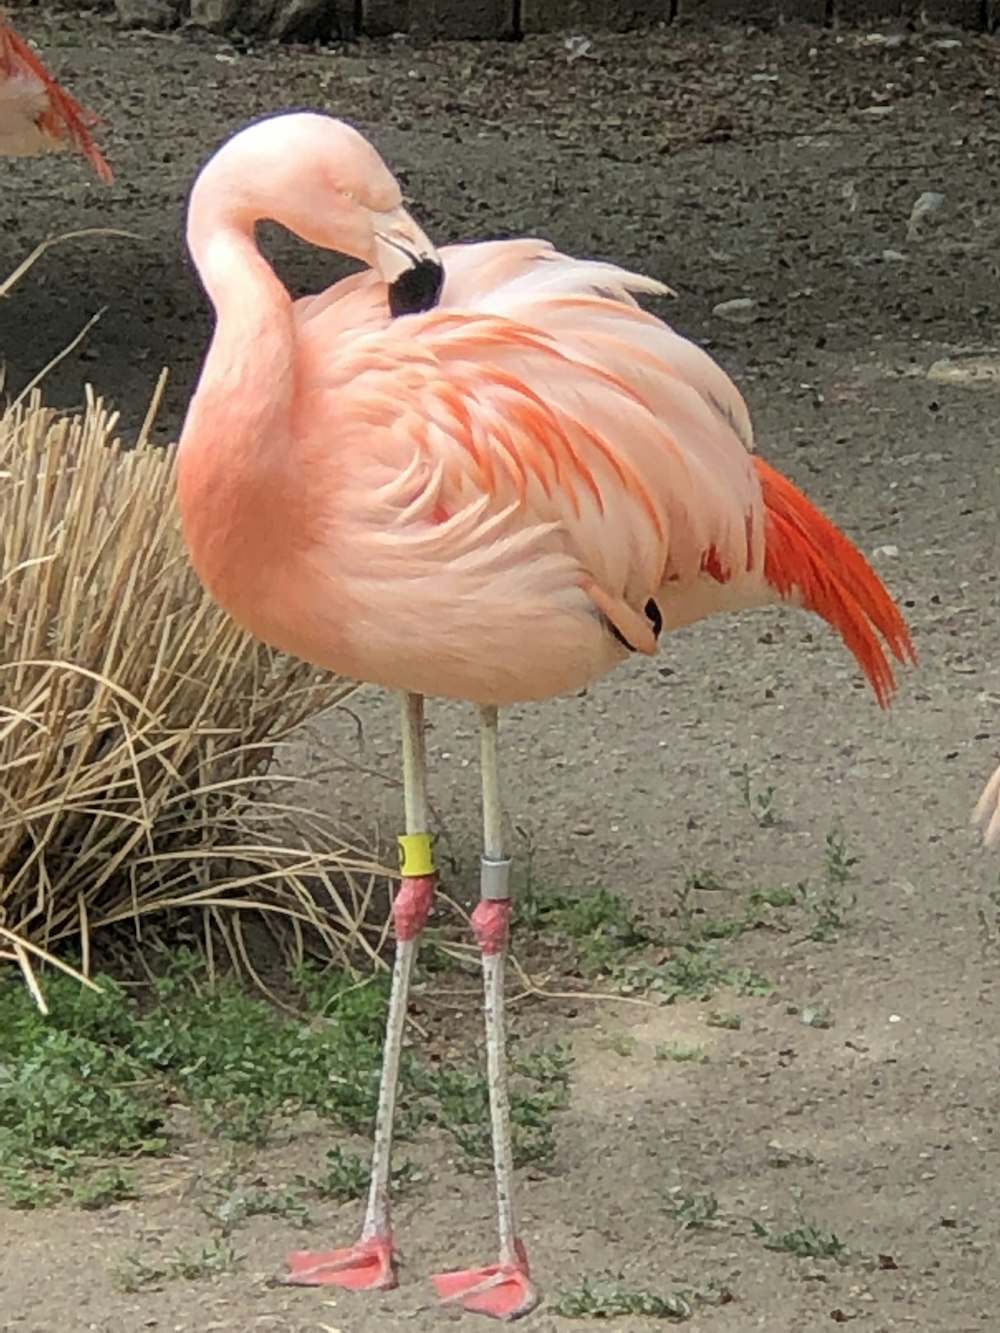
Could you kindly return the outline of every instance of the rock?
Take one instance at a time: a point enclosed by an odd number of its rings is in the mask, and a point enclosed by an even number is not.
[[[281,39],[296,37],[306,40],[317,35],[317,27],[325,12],[332,7],[327,0],[276,0],[272,7],[274,11],[269,28],[269,34],[272,38]]]
[[[192,24],[212,32],[226,32],[234,28],[242,10],[247,9],[246,0],[190,0],[190,20]]]
[[[921,193],[914,204],[909,217],[906,236],[908,243],[917,239],[922,232],[923,224],[940,212],[945,202],[945,194],[935,191],[926,191]]]
[[[722,302],[713,307],[713,314],[734,323],[748,323],[757,319],[760,312],[756,301],[751,298],[737,298]]]
[[[352,35],[353,8],[350,0],[190,0],[190,20],[193,25],[215,33],[237,33],[260,38],[284,40],[342,39]]]
[[[987,356],[972,356],[961,358],[944,358],[933,363],[927,371],[927,378],[932,382],[958,387],[974,389],[996,389],[1000,383],[1000,358]]]
[[[143,28],[153,31],[161,31],[176,27],[180,21],[181,0],[115,0],[116,15],[121,26],[128,28]]]

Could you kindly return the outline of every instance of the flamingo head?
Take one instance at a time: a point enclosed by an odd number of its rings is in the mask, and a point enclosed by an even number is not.
[[[434,246],[403,206],[401,187],[372,145],[347,123],[319,113],[284,113],[249,125],[225,143],[203,170],[192,194],[188,235],[196,224],[201,200],[207,194],[217,209],[223,199],[230,223],[250,232],[256,222],[268,217],[311,244],[352,256],[376,270],[387,284],[392,314],[409,313],[435,305],[443,282],[443,266]]]

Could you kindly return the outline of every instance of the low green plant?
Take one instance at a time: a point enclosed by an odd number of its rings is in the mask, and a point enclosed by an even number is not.
[[[335,1145],[326,1152],[323,1172],[315,1176],[301,1176],[297,1178],[301,1185],[314,1191],[322,1197],[344,1202],[365,1196],[370,1180],[370,1164],[368,1159]]]
[[[623,1057],[632,1057],[636,1051],[636,1040],[631,1034],[619,1031],[604,1034],[599,1043],[606,1048]]]
[[[370,1180],[370,1157],[336,1146],[326,1151],[324,1169],[316,1176],[297,1175],[296,1181],[301,1188],[316,1198],[345,1202],[366,1196]],[[408,1185],[419,1179],[419,1170],[411,1160],[404,1160],[394,1167],[392,1177],[393,1195],[397,1196]]]
[[[819,1259],[841,1259],[846,1253],[846,1246],[834,1232],[825,1230],[810,1222],[804,1221],[797,1227],[784,1232],[775,1232],[754,1219],[752,1225],[754,1233],[763,1241],[765,1248],[774,1251],[788,1253],[798,1258]]]
[[[786,1012],[799,1016],[805,1025],[818,1029],[830,1029],[833,1025],[833,1017],[827,1008],[808,1005],[802,1007],[793,1004],[786,1007]]]
[[[818,885],[807,882],[800,886],[802,906],[813,916],[813,924],[809,932],[809,938],[818,942],[826,942],[847,926],[850,913],[856,902],[856,894],[847,888],[860,858],[851,854],[842,828],[838,824],[827,834],[824,847],[824,874]]]
[[[657,1060],[681,1063],[708,1063],[710,1056],[703,1046],[678,1042],[660,1043],[655,1049],[654,1055]]]
[[[661,936],[620,896],[602,888],[588,893],[572,894],[543,888],[530,876],[518,897],[515,929],[543,936],[561,936],[573,942],[581,970],[587,975],[606,973],[628,953],[660,942]]]
[[[99,1170],[76,1182],[72,1187],[71,1202],[82,1209],[98,1210],[117,1202],[138,1197],[138,1191],[135,1172],[118,1167],[113,1167],[107,1170]]]
[[[83,1182],[90,1175],[93,1159],[158,1154],[167,1150],[164,1111],[149,1084],[147,1065],[131,1047],[132,1030],[119,1011],[120,992],[95,995],[70,978],[53,978],[49,993],[67,1000],[59,1019],[45,1020],[24,988],[11,977],[0,989],[0,1188],[10,1203],[27,1208],[72,1193],[75,1182],[83,1191],[79,1200],[92,1206],[107,1189],[103,1186],[88,1193]]]
[[[579,1285],[558,1297],[553,1306],[553,1313],[564,1318],[610,1320],[638,1316],[678,1323],[690,1319],[699,1306],[725,1304],[733,1298],[727,1289],[713,1286],[697,1291],[685,1291],[664,1295],[627,1285],[623,1275],[592,1278],[584,1278]]]
[[[676,1187],[668,1192],[667,1211],[674,1219],[682,1230],[694,1230],[705,1229],[711,1226],[717,1218],[719,1205],[717,1198],[712,1192],[692,1193]]]
[[[777,812],[775,799],[776,789],[773,785],[759,786],[755,779],[748,764],[744,763],[740,768],[730,770],[732,776],[736,778],[743,803],[759,827],[772,827],[777,821]]]
[[[749,902],[752,907],[766,907],[776,910],[780,910],[798,905],[801,900],[801,894],[796,887],[782,885],[768,888],[754,888],[749,895]]]
[[[278,1121],[303,1111],[314,1112],[340,1131],[370,1133],[380,1077],[387,985],[381,977],[361,985],[339,971],[300,977],[303,1003],[313,1014],[308,1021],[277,1010],[260,995],[226,983],[212,989],[195,959],[180,953],[143,1003],[110,978],[100,977],[101,994],[82,988],[73,978],[54,976],[47,983],[52,1016],[43,1017],[15,979],[0,984],[0,1195],[17,1207],[35,1207],[63,1196],[91,1208],[121,1197],[134,1186],[120,1161],[169,1152],[168,1107],[188,1105],[213,1138],[235,1146],[265,1144]],[[404,1135],[426,1120],[441,1126],[461,1144],[467,1163],[490,1160],[487,1084],[478,1068],[467,1064],[432,1067],[408,1050],[403,1056],[399,1126]],[[543,1167],[555,1153],[555,1116],[568,1102],[570,1055],[561,1047],[515,1049],[513,1055],[512,1117],[517,1161]],[[326,1170],[308,1184],[315,1195],[352,1198],[367,1188],[368,1164],[337,1146],[327,1155]]]
[[[311,1222],[310,1212],[299,1188],[285,1187],[272,1190],[252,1185],[233,1184],[222,1196],[203,1210],[214,1220],[220,1222],[227,1234],[249,1218],[256,1216],[272,1216],[285,1218],[300,1226],[308,1226]]]
[[[132,1293],[143,1290],[156,1289],[173,1280],[197,1281],[230,1271],[242,1261],[230,1240],[216,1240],[198,1250],[181,1248],[161,1257],[138,1249],[128,1255],[115,1273],[116,1282],[122,1290]]]
[[[710,1027],[728,1030],[740,1030],[742,1026],[742,1017],[738,1013],[732,1012],[725,1013],[711,1010],[706,1017],[706,1024]]]
[[[554,1045],[523,1051],[512,1041],[510,1059],[510,1113],[515,1165],[545,1168],[551,1165],[555,1154],[555,1115],[567,1107],[572,1056],[565,1047]],[[448,1133],[460,1149],[459,1169],[473,1171],[486,1168],[493,1161],[489,1114],[488,1085],[481,1071],[465,1067],[443,1066],[422,1073],[419,1080],[424,1117]]]

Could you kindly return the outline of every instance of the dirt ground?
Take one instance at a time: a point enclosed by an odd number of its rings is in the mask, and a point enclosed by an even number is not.
[[[749,396],[762,453],[795,478],[861,543],[907,608],[921,657],[891,714],[879,714],[842,647],[818,623],[780,612],[707,623],[666,643],[658,663],[633,662],[585,696],[509,712],[503,731],[510,822],[530,836],[538,878],[569,887],[603,885],[665,911],[688,874],[712,871],[730,887],[797,882],[821,863],[824,837],[838,820],[860,862],[849,926],[824,945],[761,931],[745,939],[745,957],[775,984],[771,999],[715,998],[744,1017],[738,1032],[707,1026],[707,1004],[532,1000],[515,1006],[515,1026],[571,1042],[575,1057],[571,1107],[561,1120],[556,1170],[520,1180],[524,1235],[539,1283],[551,1293],[608,1270],[655,1291],[725,1285],[733,1302],[699,1311],[689,1326],[718,1333],[808,1333],[845,1322],[867,1331],[1000,1328],[997,994],[1000,960],[991,901],[1000,863],[981,852],[966,823],[1000,738],[1000,586],[997,581],[1000,313],[996,44],[960,34],[713,33],[606,39],[575,60],[560,39],[415,50],[401,41],[338,52],[238,50],[217,39],[121,35],[95,21],[44,22],[33,9],[22,25],[48,46],[55,65],[107,119],[104,143],[118,180],[104,189],[74,160],[3,163],[0,272],[55,230],[109,225],[135,234],[71,242],[47,254],[0,310],[0,341],[15,390],[103,307],[98,327],[47,379],[50,400],[71,405],[91,379],[136,429],[161,364],[173,372],[160,434],[174,434],[209,330],[206,308],[182,253],[183,203],[197,165],[234,126],[273,108],[320,105],[355,118],[404,177],[416,214],[438,240],[530,232],[658,274],[678,291],[667,317],[713,350]],[[375,1299],[268,1285],[288,1249],[350,1239],[359,1209],[330,1207],[308,1238],[285,1219],[254,1218],[237,1238],[245,1262],[233,1272],[129,1296],[111,1274],[136,1245],[200,1244],[210,1231],[190,1196],[205,1163],[196,1152],[156,1167],[141,1200],[102,1212],[0,1213],[0,1325],[18,1333],[136,1333],[139,1329],[384,1333],[475,1324],[434,1308],[422,1277],[435,1268],[488,1260],[494,1248],[489,1182],[462,1175],[430,1144],[427,1182],[401,1201],[397,1224],[407,1263],[399,1290]],[[397,818],[395,702],[368,691],[353,702],[364,732],[344,713],[313,727],[294,759],[300,766],[338,755],[325,800],[362,829],[392,833]],[[435,807],[470,894],[478,845],[474,715],[462,706],[432,705]],[[803,1217],[837,1233],[849,1249],[842,1264],[766,1250],[751,1222],[787,1229]],[[326,1150],[327,1136],[306,1125],[258,1163],[263,1179],[279,1183]],[[297,291],[339,275],[337,262],[272,237],[269,247]],[[718,1225],[682,1232],[663,1210],[675,1186],[718,1196]],[[730,772],[744,765],[775,792],[776,824],[757,826]],[[704,1065],[656,1061],[656,1046],[697,1040],[712,1056]],[[974,356],[987,368],[975,389],[930,367]],[[753,322],[729,323],[712,308],[736,297],[755,301]],[[912,206],[926,190],[945,196],[939,209],[907,233]],[[531,1321],[538,1331],[589,1327],[541,1308]],[[829,1010],[832,1027],[807,1027],[788,1002]],[[623,1332],[657,1324],[631,1315],[610,1321]]]

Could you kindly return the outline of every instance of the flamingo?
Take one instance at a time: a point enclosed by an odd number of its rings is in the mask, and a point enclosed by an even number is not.
[[[973,811],[972,823],[980,827],[985,845],[991,848],[1000,847],[1000,765],[990,778]]]
[[[252,123],[222,145],[197,176],[189,201],[186,241],[217,320],[179,442],[177,484],[182,525],[194,566],[208,591],[242,626],[280,650],[401,695],[405,821],[400,881],[392,907],[396,944],[368,1202],[359,1241],[352,1246],[289,1256],[287,1283],[381,1289],[396,1285],[396,1255],[389,1188],[396,1089],[411,972],[436,885],[427,806],[424,695],[466,700],[479,706],[484,843],[481,894],[471,922],[482,956],[487,1063],[499,1232],[498,1261],[434,1277],[441,1299],[503,1320],[526,1314],[539,1301],[515,1215],[504,1027],[504,961],[511,914],[510,861],[504,842],[498,765],[498,707],[578,691],[635,653],[653,655],[663,633],[716,613],[782,602],[815,611],[839,632],[885,707],[896,686],[891,660],[916,661],[907,626],[885,588],[855,546],[778,471],[753,454],[748,410],[733,383],[708,355],[639,306],[632,293],[664,293],[663,284],[602,262],[569,258],[538,239],[434,247],[403,207],[399,185],[371,144],[347,124],[320,114],[295,112]],[[369,267],[318,294],[294,302],[255,244],[254,226],[273,219],[313,245],[344,253]]]
[[[91,137],[90,131],[99,117],[68,94],[52,76],[39,58],[10,25],[0,10],[0,155],[28,156],[73,146],[86,157],[102,180],[109,182],[113,179],[113,172]]]

